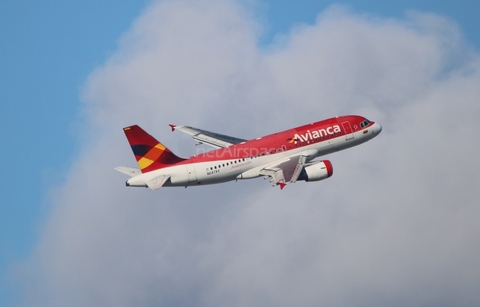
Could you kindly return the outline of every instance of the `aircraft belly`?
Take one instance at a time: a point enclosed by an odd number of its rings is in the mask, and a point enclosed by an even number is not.
[[[189,184],[191,182],[197,182],[196,168],[194,164],[187,164],[186,166],[187,172],[188,180]]]

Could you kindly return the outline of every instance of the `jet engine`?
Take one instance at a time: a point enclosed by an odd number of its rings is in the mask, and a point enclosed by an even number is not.
[[[304,180],[307,182],[314,181],[318,181],[326,179],[332,176],[333,172],[333,168],[331,162],[328,160],[324,160],[322,161],[314,162],[304,167],[298,179],[299,180]]]

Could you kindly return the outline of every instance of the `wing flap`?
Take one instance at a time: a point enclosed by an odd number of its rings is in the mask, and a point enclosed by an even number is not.
[[[304,155],[300,156],[297,163],[293,173],[289,180],[291,183],[295,183],[300,175],[305,165],[306,160],[306,156],[302,156]]]
[[[292,183],[296,182],[302,171],[305,165],[307,157],[304,155],[297,156],[288,158],[278,161],[274,164],[268,166],[261,170],[260,174],[271,178],[270,181],[276,185],[279,185],[282,190],[287,183]]]
[[[270,168],[268,169],[264,169],[260,171],[260,174],[266,176],[271,177],[270,182],[274,183],[274,185],[277,185],[281,183],[285,184],[285,178],[283,169],[279,168]]]

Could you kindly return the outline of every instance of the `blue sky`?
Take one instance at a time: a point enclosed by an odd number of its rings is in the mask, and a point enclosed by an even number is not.
[[[0,257],[0,276],[9,276],[1,282],[4,286],[12,281],[8,273],[8,267],[26,257],[38,238],[38,230],[48,212],[48,196],[51,187],[62,182],[78,148],[78,141],[75,131],[75,124],[81,117],[80,90],[90,72],[99,65],[115,50],[117,41],[121,34],[129,28],[132,22],[144,8],[146,1],[84,1],[76,2],[54,1],[36,2],[2,0],[0,12],[0,42],[1,89],[0,94],[2,119],[2,143],[5,149],[1,151],[2,169],[12,177],[2,179],[2,213],[0,219],[0,239],[2,250]],[[12,294],[2,286],[0,301],[7,301]],[[16,148],[15,153],[5,148]],[[25,186],[19,183],[25,178]]]
[[[88,76],[117,50],[119,38],[127,31],[146,8],[150,1],[81,1],[77,2],[48,0],[41,2],[4,0],[0,6],[0,94],[2,121],[2,143],[1,160],[3,173],[1,188],[2,201],[0,219],[0,276],[2,276],[0,292],[0,305],[14,304],[23,294],[22,287],[18,287],[15,268],[29,257],[39,238],[39,232],[51,212],[50,199],[58,187],[62,185],[82,145],[79,129],[84,119],[84,108],[80,97]],[[255,10],[255,16],[265,30],[258,43],[266,47],[278,33],[288,33],[292,26],[301,23],[312,24],[319,13],[332,4],[344,4],[350,6],[352,11],[387,18],[404,18],[405,12],[410,9],[439,14],[452,20],[459,25],[468,43],[478,50],[480,43],[479,3],[471,1],[301,1],[266,1],[248,7]]]

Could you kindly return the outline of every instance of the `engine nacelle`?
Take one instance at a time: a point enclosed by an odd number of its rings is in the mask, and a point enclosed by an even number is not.
[[[332,176],[333,172],[333,168],[331,162],[328,160],[322,160],[324,161],[319,161],[304,167],[298,179],[299,180],[304,180],[307,182],[314,181],[318,181],[326,179]]]

